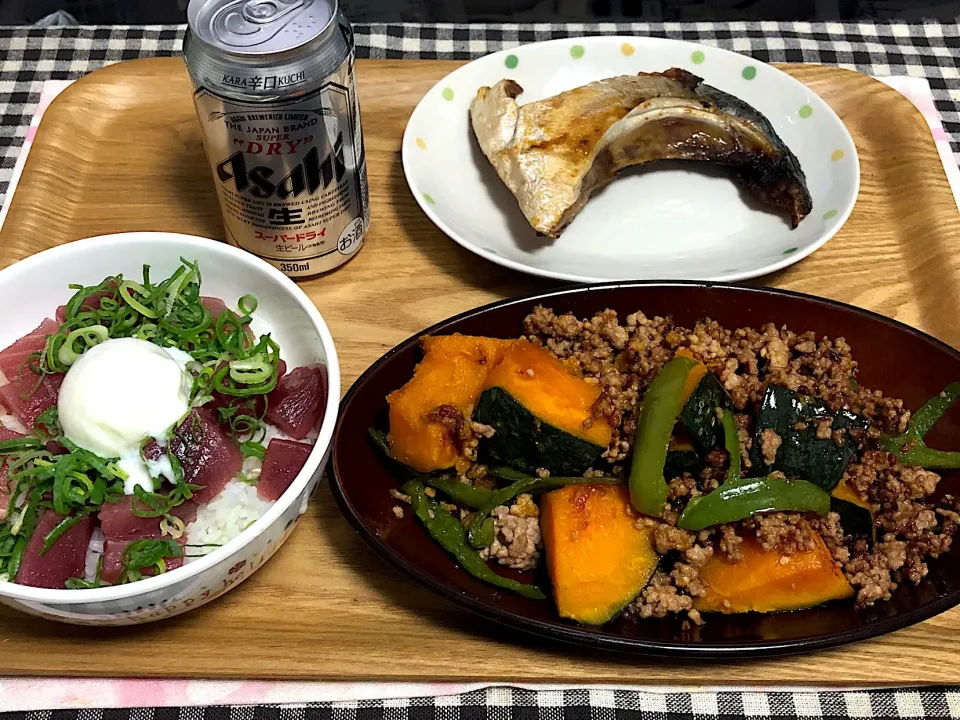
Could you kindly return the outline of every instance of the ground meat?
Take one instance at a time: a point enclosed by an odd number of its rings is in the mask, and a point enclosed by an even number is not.
[[[786,555],[816,549],[816,533],[807,518],[799,514],[777,512],[753,517],[743,522],[743,527],[754,532],[763,549],[767,551],[776,550]]]
[[[833,435],[833,431],[832,427],[833,421],[830,417],[819,421],[816,428],[816,437],[819,439],[830,439]]]
[[[699,569],[690,564],[682,562],[676,562],[670,573],[671,579],[676,587],[686,592],[692,597],[699,597],[706,593],[706,589],[699,579]]]
[[[395,489],[391,488],[389,492],[392,498],[409,505],[411,502],[411,497]]]
[[[752,419],[747,413],[739,413],[735,415],[735,423],[737,428],[738,440],[740,445],[741,461],[744,468],[748,469],[752,467],[752,463],[750,459],[750,452],[752,448],[753,441],[752,424]]]
[[[539,510],[532,500],[531,495],[519,495],[515,504],[510,507],[498,506],[491,514],[495,523],[495,538],[493,544],[479,552],[484,559],[496,559],[500,564],[519,570],[532,570],[538,566],[542,544],[539,522]]]
[[[891,561],[902,563],[900,542],[892,541],[897,546],[888,548],[888,542],[878,543],[873,552],[859,554],[845,564],[844,571],[847,578],[857,590],[856,602],[862,606],[870,605],[879,600],[888,600],[899,584],[893,579]]]
[[[697,479],[686,473],[684,476],[672,479],[668,484],[667,489],[667,500],[673,500],[686,497],[696,496],[701,494],[697,486]]]
[[[402,519],[404,516],[404,512],[402,507],[398,505],[392,507],[392,512],[398,519]]]
[[[691,596],[681,593],[673,583],[673,579],[668,575],[658,570],[651,580],[631,606],[630,611],[641,618],[662,617],[672,614],[692,609],[693,602]]]
[[[846,481],[862,496],[882,507],[890,507],[904,501],[923,499],[934,492],[941,477],[935,473],[918,467],[902,466],[894,455],[881,451],[870,450],[863,453],[859,462],[851,463],[844,476]]]
[[[474,435],[489,439],[495,434],[495,430],[492,426],[473,421],[471,421],[470,426]]]
[[[850,549],[842,527],[838,513],[830,511],[826,516],[812,520],[811,524],[821,537],[833,556],[835,561],[842,565],[850,560]]]
[[[718,545],[719,549],[726,557],[729,562],[738,563],[743,561],[743,557],[741,549],[743,540],[737,533],[735,525],[725,524],[720,527],[721,536]]]
[[[777,452],[782,443],[782,439],[776,432],[769,428],[765,428],[760,432],[761,454],[766,465],[774,465]]]
[[[658,553],[662,555],[674,550],[679,551],[686,551],[693,547],[696,537],[693,533],[674,527],[666,523],[656,523],[654,527],[653,536],[655,546]],[[645,518],[637,522],[641,523],[650,522]]]

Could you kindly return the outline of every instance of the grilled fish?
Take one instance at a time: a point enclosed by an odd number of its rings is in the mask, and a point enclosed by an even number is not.
[[[538,232],[556,239],[596,191],[613,181],[623,168],[664,160],[712,161],[731,168],[734,180],[757,198],[788,215],[794,229],[813,207],[800,164],[763,115],[739,99],[703,83],[701,78],[675,67],[664,72],[615,77],[593,82],[547,99],[520,106],[515,99],[524,91],[514,80],[503,80],[492,87],[481,87],[470,107],[472,127],[482,150],[516,198],[525,217]]]

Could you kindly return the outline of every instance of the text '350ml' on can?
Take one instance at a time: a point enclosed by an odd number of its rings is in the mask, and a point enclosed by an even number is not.
[[[343,264],[362,247],[369,224],[369,202],[362,131],[354,75],[354,40],[351,26],[338,9],[337,0],[190,0],[184,56],[193,84],[204,144],[217,190],[227,238],[231,243],[262,257],[291,277],[305,277],[327,272]]]

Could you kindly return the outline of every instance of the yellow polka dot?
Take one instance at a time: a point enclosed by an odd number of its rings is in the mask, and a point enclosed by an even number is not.
[[[837,161],[841,160],[844,156],[844,151],[839,149],[833,151],[831,158],[833,161]]]
[[[418,148],[425,151],[427,146],[425,141],[421,138],[416,138],[416,144]]]
[[[621,46],[621,51],[624,56],[632,56],[635,51],[635,47],[630,43],[625,42]]]

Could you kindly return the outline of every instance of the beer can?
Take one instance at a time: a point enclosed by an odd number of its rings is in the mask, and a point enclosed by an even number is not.
[[[362,247],[369,225],[369,202],[362,131],[354,74],[355,47],[352,29],[335,0],[189,0],[188,29],[184,42],[184,58],[195,89],[194,97],[228,241],[271,262],[290,277],[305,277],[327,272],[343,264]]]

